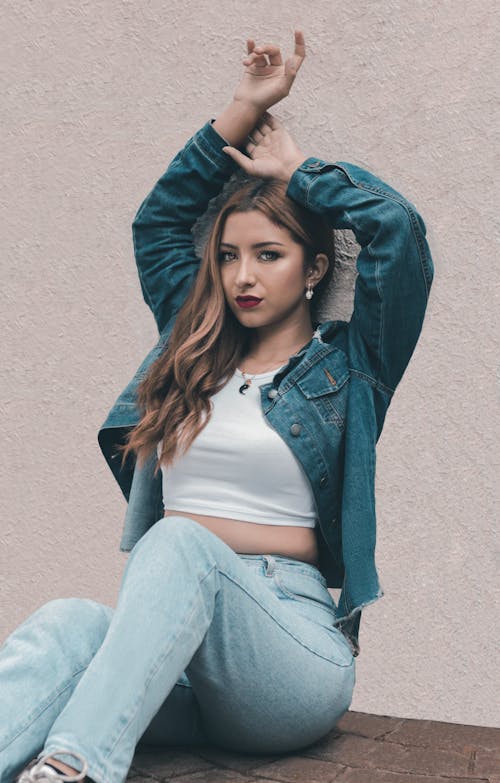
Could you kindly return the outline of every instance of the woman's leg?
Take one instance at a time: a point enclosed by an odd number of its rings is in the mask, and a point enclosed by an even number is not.
[[[34,612],[9,635],[0,648],[0,783],[11,783],[21,771],[41,750],[55,720],[68,702],[87,667],[101,645],[108,630],[114,610],[110,607],[86,598],[62,598],[47,602]],[[161,721],[161,739],[167,744],[203,743],[205,738],[199,724],[199,708],[186,676],[182,675],[162,706],[156,722]],[[154,725],[145,733],[145,740],[155,744],[159,734]],[[75,758],[67,754],[66,761],[74,769]],[[57,754],[54,762],[58,762],[65,757]],[[108,706],[112,710],[112,698]]]
[[[0,783],[11,783],[14,777],[42,746],[52,724],[67,702],[90,661],[102,642],[109,624],[112,609],[89,599],[63,598],[49,601],[34,612],[9,635],[0,648]]]
[[[275,579],[271,568],[260,574],[211,531],[190,518],[173,516],[161,519],[136,543],[127,563],[116,608],[106,636],[49,732],[42,752],[49,753],[65,748],[79,752],[89,761],[88,775],[98,783],[124,783],[136,746],[185,670],[201,713],[202,727],[209,739],[221,746],[249,752],[283,752],[309,744],[330,730],[350,704],[354,679],[354,662],[344,636],[332,626],[333,613],[325,598],[326,588],[310,576],[282,574],[278,582],[279,559],[268,555],[265,563],[278,566]],[[306,592],[298,598],[290,587],[290,579]],[[319,590],[317,599],[303,585]]]

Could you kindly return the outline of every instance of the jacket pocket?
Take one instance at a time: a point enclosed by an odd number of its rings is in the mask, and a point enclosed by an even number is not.
[[[343,433],[345,426],[350,375],[345,356],[340,351],[336,362],[322,362],[314,366],[295,382],[302,393],[311,403],[320,415],[322,421],[335,424],[338,429]]]

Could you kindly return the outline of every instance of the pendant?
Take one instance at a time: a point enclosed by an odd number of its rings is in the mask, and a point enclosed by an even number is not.
[[[250,384],[246,382],[239,387],[239,392],[242,394],[244,394],[246,390],[250,387]]]

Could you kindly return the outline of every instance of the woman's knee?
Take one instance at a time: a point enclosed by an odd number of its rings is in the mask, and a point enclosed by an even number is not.
[[[203,553],[209,553],[212,544],[216,547],[220,540],[214,533],[190,517],[172,515],[167,517],[163,517],[153,524],[135,545],[130,555],[135,554],[140,550],[147,548],[156,552],[160,551],[169,553],[173,548],[177,550],[184,548],[192,550],[193,554],[197,550]]]
[[[88,598],[72,597],[52,599],[40,606],[28,619],[33,624],[38,624],[56,640],[65,646],[75,646],[79,649],[88,647],[95,652],[101,644],[107,632],[114,610],[110,607]]]

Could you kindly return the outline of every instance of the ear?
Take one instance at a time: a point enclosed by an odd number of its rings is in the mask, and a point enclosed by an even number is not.
[[[308,281],[316,284],[320,281],[327,271],[329,266],[329,260],[327,255],[323,253],[318,253],[315,258],[313,266],[309,268],[307,276]]]

